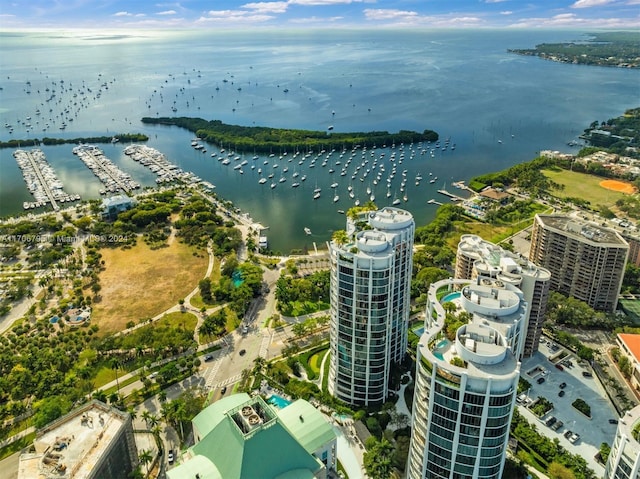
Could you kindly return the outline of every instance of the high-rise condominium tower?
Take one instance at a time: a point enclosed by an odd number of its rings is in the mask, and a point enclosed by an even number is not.
[[[548,269],[551,273],[551,289],[585,302],[594,309],[605,311],[615,311],[623,279],[629,249],[629,245],[616,231],[561,215],[536,215],[532,232],[529,259],[537,265]]]
[[[513,351],[517,358],[530,357],[537,351],[542,330],[550,289],[551,274],[547,269],[536,266],[524,256],[506,250],[477,236],[468,234],[461,237],[457,251],[455,275],[455,279],[474,279],[478,277],[498,280],[505,284],[512,284],[521,290],[528,305],[522,340],[515,345]]]
[[[337,233],[329,245],[331,260],[331,318],[330,333],[331,355],[329,377],[329,391],[338,398],[350,404],[359,405],[380,404],[388,397],[388,382],[392,365],[403,360],[407,346],[407,331],[410,308],[410,287],[415,224],[411,214],[395,207],[387,207],[378,211],[367,211],[355,214],[352,209],[348,214],[346,232]]]
[[[510,428],[519,377],[519,364],[512,350],[525,319],[526,304],[521,291],[512,285],[487,278],[478,278],[474,280],[445,280],[432,284],[429,289],[424,332],[421,336],[417,351],[417,362],[412,421],[412,434],[408,460],[407,475],[408,479],[500,479],[503,471]]]
[[[640,479],[640,406],[638,406],[628,411],[619,421],[618,426],[605,469],[604,479]]]

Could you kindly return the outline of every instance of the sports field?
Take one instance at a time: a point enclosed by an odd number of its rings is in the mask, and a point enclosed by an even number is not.
[[[600,177],[562,169],[557,171],[547,170],[541,171],[544,175],[555,182],[564,186],[564,190],[556,190],[552,191],[553,195],[562,198],[570,197],[579,198],[590,202],[591,206],[597,206],[601,205],[610,208],[614,206],[616,201],[624,196],[634,192],[635,188],[630,183],[617,180],[604,180]]]
[[[152,317],[174,305],[196,287],[206,272],[209,258],[201,251],[194,255],[195,249],[174,240],[169,246],[152,250],[143,241],[139,241],[135,247],[128,249],[102,249],[101,254],[105,264],[105,270],[100,273],[100,283],[102,287],[100,294],[101,300],[93,305],[92,323],[99,325],[101,335],[124,329],[127,322],[132,321],[136,323],[141,319]]]

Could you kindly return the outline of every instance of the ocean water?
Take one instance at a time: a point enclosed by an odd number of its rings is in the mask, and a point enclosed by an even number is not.
[[[252,160],[253,151],[243,156],[257,167],[244,166],[242,175],[209,155],[219,150],[208,145],[206,155],[189,146],[193,135],[179,128],[144,125],[139,121],[142,116],[194,116],[236,124],[324,130],[331,124],[335,131],[412,130],[433,129],[457,147],[421,155],[419,149],[411,159],[409,145],[405,145],[405,157],[388,191],[400,197],[400,174],[406,170],[408,200],[400,206],[411,212],[420,226],[432,220],[437,207],[427,200],[449,201],[435,191],[453,182],[533,159],[541,149],[573,150],[567,144],[592,122],[617,116],[640,101],[640,76],[638,71],[562,64],[507,53],[507,49],[532,47],[539,43],[585,39],[577,31],[371,30],[313,30],[283,31],[239,31],[142,33],[109,36],[42,33],[0,33],[4,51],[0,63],[0,138],[82,137],[141,132],[150,136],[148,144],[164,153],[169,160],[215,184],[217,192],[270,229],[266,232],[272,249],[287,252],[293,248],[323,247],[333,230],[343,228],[345,217],[337,212],[353,205],[346,188],[350,183],[361,202],[367,198],[366,187],[372,188],[379,206],[390,204],[385,179],[390,171],[390,150],[386,149],[385,173],[376,187],[373,174],[350,181],[355,165],[367,159],[363,172],[383,150],[380,144],[375,156],[356,154],[346,176],[339,176],[338,151],[332,155],[326,167],[321,167],[322,156],[311,169],[308,158],[301,166],[291,152],[273,151],[275,157]],[[99,198],[100,182],[71,152],[72,144],[42,148],[68,192],[81,194],[83,198]],[[22,202],[32,200],[10,149],[0,149],[0,216],[22,213]],[[154,185],[155,176],[123,154],[124,145],[101,145],[108,157],[144,185]],[[288,165],[287,181],[272,189],[258,183],[257,168],[273,172],[276,183]],[[291,188],[293,171],[308,175],[299,188]],[[333,202],[332,182],[338,182],[339,202]],[[320,200],[311,199],[316,185],[324,190]],[[416,186],[414,180],[418,172],[424,179]],[[306,226],[314,233],[310,236],[303,233]],[[279,160],[279,170],[270,166]]]

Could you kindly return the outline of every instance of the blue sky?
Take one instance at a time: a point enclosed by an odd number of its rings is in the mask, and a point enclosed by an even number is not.
[[[289,0],[267,1],[207,0],[156,1],[144,0],[0,0],[0,29],[46,28],[81,29],[144,29],[274,27],[379,27],[484,28],[489,27],[512,28],[551,28],[601,29],[640,28],[640,0],[371,0]]]

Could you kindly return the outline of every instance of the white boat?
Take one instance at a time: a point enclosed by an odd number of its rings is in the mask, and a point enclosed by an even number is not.
[[[309,229],[311,228],[305,227],[304,226],[304,230],[305,234],[310,235],[312,234],[311,230]]]
[[[314,200],[320,198],[321,194],[319,191],[315,193],[313,197]]]
[[[274,182],[272,182],[270,186],[272,190],[273,189],[278,185]]]
[[[293,184],[292,182],[292,187],[295,188],[300,186],[300,183],[298,182],[294,182]]]
[[[330,187],[333,188],[337,188],[338,184],[339,183],[335,182],[331,184]]]
[[[393,205],[397,205],[401,203],[400,199],[396,198],[395,198],[392,203]]]
[[[262,177],[259,181],[259,184],[263,184],[267,182],[267,179],[263,177],[263,179]]]
[[[333,199],[333,201],[334,203],[339,201],[339,195],[336,194]]]

